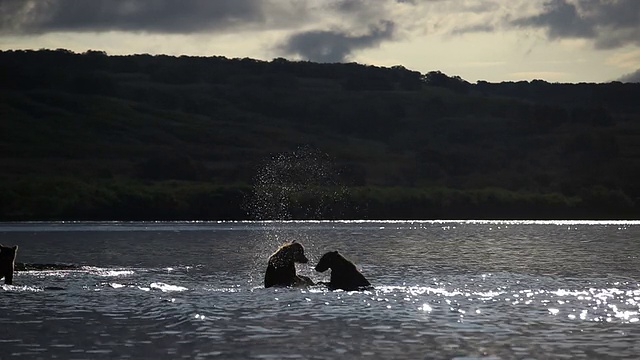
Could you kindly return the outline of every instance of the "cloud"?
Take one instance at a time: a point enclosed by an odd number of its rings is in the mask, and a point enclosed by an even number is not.
[[[374,3],[364,0],[152,0],[0,0],[0,34],[25,35],[55,32],[104,32],[111,31],[183,34],[240,28],[289,29],[329,23],[333,17],[347,22],[351,26],[366,27],[381,20],[397,9],[419,6],[411,0],[379,0]],[[429,3],[435,0],[425,0]]]
[[[449,2],[433,3],[428,12],[434,19],[438,19],[439,24],[438,28],[439,32],[452,36],[464,35],[470,33],[494,33],[504,30],[502,24],[505,19],[509,17],[511,12],[517,12],[521,11],[518,0],[512,0],[506,5],[497,0],[474,0],[470,1],[458,2],[453,1]]]
[[[134,31],[158,33],[188,33],[224,29],[232,26],[263,25],[271,29],[279,27],[300,26],[328,22],[332,16],[348,21],[350,25],[368,25],[389,17],[399,15],[399,10],[423,7],[443,0],[377,0],[373,2],[365,0],[161,0],[0,0],[0,33],[23,34],[41,34],[51,32],[81,32]]]
[[[244,23],[265,22],[265,2],[249,0],[218,0],[214,1],[202,0],[94,0],[88,1],[66,0],[3,0],[0,4],[0,32],[16,34],[38,34],[64,31],[73,32],[140,31],[156,33],[190,33],[228,27]]]
[[[390,39],[397,33],[394,18],[403,19],[415,8],[434,1],[416,2],[405,0],[379,0],[374,3],[363,0],[151,0],[0,0],[0,35],[19,36],[39,36],[51,33],[105,33],[115,31],[123,33],[172,35],[209,34],[213,35],[236,34],[243,31],[256,33],[277,30],[279,35],[270,37],[271,45],[266,45],[277,56],[288,54],[316,61],[337,62],[343,61],[355,50],[378,46],[382,41]],[[280,47],[272,44],[281,43]]]
[[[568,37],[584,37],[589,38],[594,36],[595,32],[593,28],[594,24],[584,18],[579,14],[576,5],[567,3],[565,0],[554,0],[544,5],[544,11],[540,14],[531,16],[515,20],[513,24],[517,26],[546,28],[548,33],[548,37],[552,39]]]
[[[620,48],[630,44],[640,46],[640,0],[396,0],[100,0],[0,0],[0,36],[13,37],[37,37],[53,33],[88,34],[117,32],[125,34],[190,35],[216,36],[242,33],[251,34],[253,42],[262,41],[261,47],[275,56],[291,55],[316,61],[345,61],[356,51],[380,46],[383,42],[441,36],[455,37],[473,33],[489,34],[524,29],[540,29],[545,31],[549,39],[579,38],[588,40],[598,49]]]
[[[634,0],[552,0],[544,4],[540,13],[515,19],[509,23],[513,26],[523,28],[538,28],[546,30],[548,38],[552,39],[573,38],[582,38],[592,40],[596,48],[607,49],[622,47],[628,45],[640,45],[640,1]]]
[[[618,80],[622,82],[633,83],[640,83],[640,69],[638,69],[638,70],[632,73],[623,76]]]
[[[492,32],[495,30],[495,26],[494,26],[490,24],[474,24],[476,25],[471,25],[463,27],[458,28],[454,28],[450,33],[452,35],[462,35],[468,33],[488,32]]]
[[[290,55],[299,56],[307,60],[318,62],[324,62],[333,63],[346,61],[349,55],[355,50],[377,46],[383,41],[392,38],[394,33],[394,23],[390,21],[382,21],[379,26],[372,26],[367,33],[356,35],[341,31],[334,31],[318,30],[302,32],[290,36],[278,49]]]

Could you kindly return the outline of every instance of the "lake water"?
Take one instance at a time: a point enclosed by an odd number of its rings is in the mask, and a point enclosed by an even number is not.
[[[17,262],[74,264],[84,266],[78,270],[17,272],[13,286],[2,285],[0,292],[0,357],[84,359],[112,358],[339,359],[637,359],[640,353],[640,222],[527,222],[511,221],[361,222],[332,222],[18,223],[0,223],[0,244],[20,246]],[[328,280],[328,274],[314,273],[313,267],[324,251],[339,250],[359,267],[376,289],[364,292],[330,292],[320,286],[303,289],[263,289],[262,284],[267,257],[280,243],[296,239],[305,246],[310,263],[297,269],[315,280]]]

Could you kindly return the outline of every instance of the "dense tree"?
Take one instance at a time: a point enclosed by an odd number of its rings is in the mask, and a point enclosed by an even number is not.
[[[2,193],[0,197],[0,220],[55,219],[248,219],[258,171],[267,159],[309,148],[328,155],[332,169],[323,168],[341,177],[331,185],[301,181],[306,187],[283,193],[282,211],[291,217],[360,218],[492,218],[496,217],[571,218],[639,218],[640,134],[640,85],[615,82],[604,84],[556,84],[540,80],[496,83],[481,81],[475,84],[435,70],[424,75],[400,66],[388,68],[355,64],[325,64],[277,59],[267,61],[205,57],[150,55],[110,56],[94,49],[81,54],[62,50],[0,51],[0,156]]]

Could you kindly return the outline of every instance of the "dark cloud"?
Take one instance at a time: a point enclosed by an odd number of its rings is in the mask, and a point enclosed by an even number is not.
[[[1,0],[0,5],[0,32],[20,34],[42,33],[59,31],[94,32],[115,30],[126,31],[140,31],[164,33],[188,33],[228,27],[246,22],[260,22],[264,19],[263,2],[251,0],[152,0],[89,0]]]
[[[113,31],[182,34],[248,30],[255,31],[277,29],[292,34],[278,50],[280,54],[290,54],[318,61],[343,61],[355,50],[378,46],[383,41],[419,33],[439,33],[458,35],[469,33],[505,31],[514,28],[532,28],[545,30],[550,39],[581,38],[590,40],[598,49],[611,49],[631,44],[640,46],[640,0],[548,0],[544,3],[538,1],[522,0],[506,3],[500,0],[451,1],[447,0],[289,0],[0,0],[0,35],[28,35],[55,32],[100,32]],[[536,13],[528,15],[516,14],[531,6],[540,7]],[[316,30],[303,32],[299,30],[302,26]]]
[[[365,26],[383,18],[390,7],[403,3],[413,4],[407,0],[381,0],[374,3],[364,0],[327,0],[309,1],[287,0],[0,0],[0,33],[7,33],[23,35],[65,31],[77,32],[132,31],[159,33],[190,33],[241,27],[266,28],[285,28],[336,16],[347,16],[350,25]]]
[[[563,0],[554,0],[544,5],[544,11],[540,14],[516,20],[512,24],[525,27],[534,27],[547,28],[549,38],[578,37],[592,37],[596,34],[593,28],[594,24],[579,15],[578,10],[574,4],[570,4]]]
[[[513,20],[510,24],[518,27],[545,28],[550,39],[571,38],[583,38],[592,40],[597,48],[614,48],[632,44],[640,45],[640,1],[636,0],[553,0],[546,3],[542,11],[538,14]]]
[[[374,3],[367,0],[323,0],[309,1],[287,0],[0,0],[0,34],[25,35],[35,35],[56,32],[103,32],[112,31],[175,34],[205,33],[229,31],[250,30],[256,31],[278,29],[287,31],[290,35],[282,46],[274,48],[280,54],[296,55],[316,61],[335,62],[344,61],[354,50],[377,46],[383,41],[392,37],[394,33],[394,22],[383,20],[392,17],[394,6],[418,6],[411,0],[381,0]],[[315,31],[300,32],[301,26],[317,28]],[[337,23],[340,30],[328,30],[327,27],[335,28]]]
[[[640,69],[638,69],[638,70],[632,73],[625,75],[618,80],[622,82],[633,83],[640,83]]]
[[[349,55],[355,50],[377,46],[383,41],[393,37],[394,29],[394,23],[389,21],[384,21],[378,26],[371,27],[367,33],[360,35],[353,35],[345,32],[337,31],[326,31],[322,30],[302,32],[289,37],[286,41],[279,49],[289,55],[295,55],[311,61],[333,63],[346,61]]]

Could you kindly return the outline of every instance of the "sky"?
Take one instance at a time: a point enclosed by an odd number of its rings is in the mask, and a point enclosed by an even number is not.
[[[144,54],[245,57],[269,61],[275,58],[321,62],[348,62],[387,67],[399,65],[418,72],[441,71],[450,76],[457,75],[470,82],[481,80],[495,82],[539,79],[562,83],[623,81],[640,82],[640,0],[0,0],[0,50],[37,49],[66,49],[78,52],[97,50],[113,55]]]

